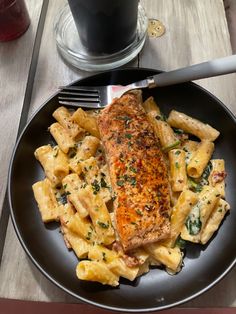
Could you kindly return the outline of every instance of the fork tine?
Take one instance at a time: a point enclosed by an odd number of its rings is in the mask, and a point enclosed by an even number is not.
[[[78,91],[60,91],[59,94],[68,95],[82,96],[91,97],[98,97],[98,93],[91,93],[87,92],[85,93]]]
[[[99,89],[97,87],[93,86],[92,86],[88,88],[88,86],[60,86],[59,88],[61,91],[60,92],[64,90],[73,90],[77,91],[86,92],[99,93]]]
[[[58,99],[63,101],[71,101],[86,102],[91,102],[98,103],[100,101],[99,98],[95,98],[83,97],[63,97],[59,96]]]
[[[58,99],[60,104],[64,105],[80,107],[91,108],[96,109],[103,108],[105,103],[107,102],[107,98],[103,96],[105,96],[103,92],[104,88],[103,87],[87,86],[61,86],[60,88],[59,86]]]
[[[59,100],[59,104],[68,106],[72,106],[88,108],[95,109],[103,108],[104,107],[99,105],[101,104],[97,103],[93,103],[95,102],[89,103],[85,102],[71,101],[65,101]]]

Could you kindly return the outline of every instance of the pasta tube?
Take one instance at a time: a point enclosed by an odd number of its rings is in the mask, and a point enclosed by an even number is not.
[[[80,237],[79,238],[78,234],[74,233],[65,226],[62,226],[62,231],[64,235],[64,238],[65,242],[69,244],[69,248],[73,249],[78,258],[87,258],[90,248],[91,250],[92,245]]]
[[[225,200],[221,199],[220,199],[218,205],[217,203],[215,207],[213,210],[201,234],[201,242],[202,244],[206,244],[218,228],[226,213],[230,210],[230,206]]]
[[[87,131],[93,136],[100,138],[99,130],[98,129],[97,122],[96,118],[92,116],[87,114],[82,108],[79,108],[73,113],[72,118],[75,122],[76,121],[79,126]]]
[[[42,181],[37,182],[32,186],[35,199],[38,205],[39,209],[43,222],[48,222],[56,220],[58,220],[59,216],[59,206],[58,204],[50,181],[47,178]]]
[[[89,157],[91,158],[84,160],[86,161],[81,161],[80,166],[81,164],[81,169],[87,183],[92,185],[97,191],[98,193],[103,199],[105,203],[109,201],[111,199],[111,195],[110,186],[111,188],[110,178],[108,172],[107,165],[100,167],[98,165],[97,159],[93,157]]]
[[[220,194],[223,199],[225,196],[225,179],[226,175],[225,168],[225,163],[223,159],[211,159],[212,169],[208,178],[209,184],[214,187],[216,187]]]
[[[186,190],[181,193],[179,198],[176,204],[173,209],[171,217],[171,238],[168,242],[168,239],[167,242],[170,246],[174,246],[176,240],[179,235],[190,212],[193,206],[197,203],[198,199],[198,198],[197,194],[189,190]]]
[[[81,217],[85,217],[88,216],[88,211],[83,206],[80,202],[78,195],[79,190],[84,186],[84,182],[80,179],[78,175],[74,173],[72,173],[65,177],[62,182],[63,186],[64,189],[67,196],[67,198],[73,205]]]
[[[106,206],[103,200],[92,187],[88,185],[83,189],[79,190],[78,195],[79,200],[83,207],[88,211],[92,221],[98,237],[100,243],[107,245],[111,244],[115,239],[114,230],[112,225],[110,216]]]
[[[174,132],[170,126],[167,122],[161,120],[157,120],[148,114],[149,118],[153,125],[156,136],[159,138],[161,146],[164,151],[168,151],[172,149],[173,148],[177,148],[180,143]]]
[[[151,116],[155,118],[157,116],[161,116],[161,114],[160,110],[153,97],[152,96],[150,97],[144,101],[142,105],[146,113],[150,114]]]
[[[214,150],[214,143],[208,140],[202,140],[198,147],[197,151],[193,154],[191,159],[188,165],[187,166],[187,172],[189,176],[195,178],[199,178],[202,174],[210,159]]]
[[[84,218],[83,218],[77,213],[71,217],[70,218],[67,224],[67,227],[73,232],[79,235],[80,237],[89,242],[92,243],[96,240],[96,234],[92,224],[91,223],[88,219]]]
[[[102,283],[104,285],[116,286],[119,285],[119,277],[111,271],[110,271],[108,267],[104,262],[90,261],[85,260],[80,262],[79,262],[76,268],[76,273],[78,278],[82,280],[94,281]]]
[[[62,179],[69,173],[69,169],[68,162],[66,155],[60,150],[58,146],[56,146],[53,148],[49,145],[45,145],[36,149],[34,154],[36,158],[41,164],[44,169],[46,175],[48,179],[52,182],[53,186],[56,186],[60,184]]]
[[[70,148],[72,148],[75,146],[75,142],[70,135],[66,129],[61,126],[58,122],[54,123],[49,127],[49,129],[51,134],[57,143],[59,147],[63,152],[67,154]]]
[[[192,157],[192,156],[198,148],[199,142],[194,141],[190,140],[187,140],[182,143],[181,144],[181,150],[182,148],[185,152],[186,162],[186,164],[188,164]]]
[[[66,129],[73,139],[77,137],[79,134],[83,133],[83,131],[79,126],[72,118],[70,113],[65,107],[61,106],[54,111],[52,115],[61,125],[63,127]]]
[[[192,242],[199,243],[201,237],[201,233],[204,229],[208,219],[210,216],[214,208],[218,204],[220,197],[220,195],[217,189],[208,186],[204,186],[202,191],[199,194],[199,200],[195,206],[193,206],[189,215],[181,232],[181,237],[185,240]]]
[[[59,217],[61,225],[66,225],[72,216],[74,216],[75,212],[75,210],[72,204],[68,202],[64,205],[60,205],[60,212]]]
[[[139,274],[139,270],[140,270],[139,266],[129,267],[127,266],[122,258],[118,258],[120,259],[117,259],[108,264],[108,268],[114,273],[119,276],[123,277],[131,281],[133,281]]]
[[[60,181],[67,175],[69,174],[69,169],[68,160],[66,154],[63,153],[58,146],[55,146],[53,149],[54,156],[53,154],[54,162],[54,174],[58,177]]]
[[[158,243],[153,243],[145,246],[145,250],[156,260],[167,267],[167,270],[174,273],[177,273],[180,269],[182,263],[183,255],[178,247],[172,248],[165,247],[165,246]]]
[[[167,120],[168,123],[173,127],[179,128],[188,133],[192,134],[196,136],[202,140],[206,140],[213,141],[219,136],[220,132],[215,129],[209,125],[202,122],[183,113],[173,110],[172,110]]]
[[[75,156],[70,160],[69,165],[71,170],[79,174],[81,173],[81,167],[80,162],[85,160],[95,155],[97,149],[100,142],[96,137],[92,136],[86,136],[82,142],[81,146],[79,147],[78,148]]]
[[[186,168],[185,157],[185,153],[183,150],[179,149],[174,149],[168,152],[170,167],[170,178],[172,190],[175,192],[179,192],[184,190],[187,186],[188,181],[187,178]]]
[[[94,245],[90,250],[88,256],[90,259],[98,261],[102,261],[106,263],[108,268],[114,273],[118,276],[121,276],[132,281],[137,277],[139,271],[139,267],[138,266],[130,267],[127,266],[122,258],[114,251],[108,249],[100,245]]]

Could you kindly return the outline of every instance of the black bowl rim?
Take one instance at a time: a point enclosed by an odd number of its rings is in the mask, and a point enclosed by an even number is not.
[[[33,263],[43,275],[58,287],[70,295],[83,302],[97,307],[118,312],[124,311],[134,313],[140,313],[158,311],[169,309],[183,304],[190,301],[208,291],[220,281],[232,270],[236,263],[236,254],[233,261],[223,273],[210,284],[196,293],[182,300],[166,305],[156,307],[141,309],[134,309],[118,307],[109,306],[92,301],[86,298],[80,296],[66,288],[55,279],[48,273],[44,270],[33,256],[25,244],[22,238],[16,222],[15,220],[13,206],[11,201],[12,169],[14,161],[15,154],[21,141],[21,140],[32,121],[39,112],[57,95],[59,91],[57,91],[46,100],[43,103],[32,115],[26,124],[21,133],[14,147],[10,161],[9,169],[8,174],[8,199],[10,207],[10,214],[14,229],[21,244],[24,250],[30,259]],[[159,70],[151,68],[136,68],[128,67],[126,68],[110,70],[105,71],[76,80],[75,80],[66,86],[77,85],[82,85],[83,81],[92,78],[94,79],[107,73],[115,72],[140,71],[146,72],[146,71],[150,72],[154,75],[163,72]],[[197,84],[192,82],[184,83],[184,84],[193,85],[197,88],[202,91],[217,102],[227,113],[236,125],[236,117],[226,105],[219,99],[209,91],[203,87]]]

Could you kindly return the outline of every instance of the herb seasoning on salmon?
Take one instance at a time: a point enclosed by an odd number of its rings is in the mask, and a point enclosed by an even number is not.
[[[170,211],[170,203],[168,175],[163,155],[153,129],[141,104],[140,100],[141,98],[139,93],[135,91],[122,96],[107,107],[103,109],[98,119],[98,125],[105,151],[110,174],[113,191],[116,196],[114,203],[115,217],[115,221],[118,234],[121,243],[125,251],[141,246],[147,243],[158,241],[167,238],[170,232],[170,223],[169,219]]]

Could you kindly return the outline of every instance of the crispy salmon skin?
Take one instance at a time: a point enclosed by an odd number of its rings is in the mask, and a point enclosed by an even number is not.
[[[113,191],[115,196],[114,205],[116,229],[121,243],[125,251],[141,246],[145,244],[167,238],[170,232],[170,224],[169,220],[170,210],[170,204],[168,175],[162,152],[159,146],[158,140],[155,136],[154,131],[141,104],[141,98],[139,92],[122,95],[122,97],[114,100],[109,106],[102,110],[98,118],[98,125],[105,152],[110,174]]]

